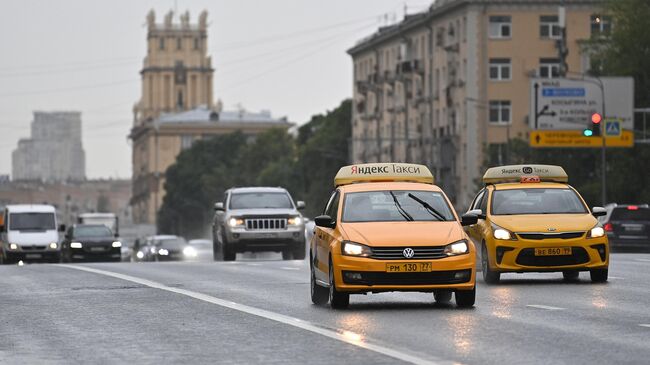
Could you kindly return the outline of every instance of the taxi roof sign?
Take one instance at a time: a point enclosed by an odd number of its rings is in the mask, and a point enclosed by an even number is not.
[[[509,165],[489,168],[483,176],[483,182],[486,184],[492,184],[514,182],[522,182],[522,178],[527,177],[532,177],[539,178],[539,182],[557,182],[568,183],[568,176],[565,171],[561,166],[547,165]]]
[[[430,184],[434,184],[434,179],[429,169],[425,165],[402,163],[370,163],[366,164],[358,164],[341,167],[334,180],[334,185],[338,186],[356,183],[369,182],[384,182],[388,181],[395,182],[413,182]]]

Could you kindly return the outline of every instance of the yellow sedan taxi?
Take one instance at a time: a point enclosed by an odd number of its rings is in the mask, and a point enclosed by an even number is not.
[[[486,186],[475,196],[468,212],[479,217],[477,224],[466,227],[467,232],[480,250],[482,274],[486,283],[494,284],[499,282],[501,272],[562,272],[566,280],[577,280],[580,271],[589,271],[592,282],[606,282],[608,277],[609,249],[607,236],[596,218],[605,214],[605,209],[597,206],[590,210],[580,194],[568,184],[568,176],[562,167],[547,165],[514,165],[489,168],[482,179]]]
[[[460,225],[477,223],[477,216],[468,214],[459,219],[443,191],[433,184],[433,177],[427,166],[401,163],[381,163],[343,166],[335,177],[335,188],[322,215],[315,218],[315,233],[310,243],[311,299],[316,304],[330,303],[331,308],[343,308],[349,305],[350,294],[408,291],[432,292],[436,302],[449,302],[454,292],[457,305],[463,307],[473,306],[475,302],[475,248]]]

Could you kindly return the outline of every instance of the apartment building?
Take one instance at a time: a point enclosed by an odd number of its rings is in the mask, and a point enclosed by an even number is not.
[[[600,12],[602,0],[437,0],[424,12],[406,16],[401,22],[378,29],[375,33],[360,41],[348,51],[354,62],[353,120],[350,157],[353,163],[391,161],[424,163],[430,167],[438,183],[448,194],[458,208],[466,208],[476,191],[486,166],[508,162],[507,141],[514,138],[527,139],[530,89],[530,77],[558,77],[563,72],[579,75],[589,71],[589,50],[584,43],[594,35],[606,35],[611,27],[611,20]],[[564,5],[566,30],[564,38],[560,22],[559,6]]]

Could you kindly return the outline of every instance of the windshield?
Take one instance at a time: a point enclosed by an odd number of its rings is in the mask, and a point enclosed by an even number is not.
[[[179,237],[175,238],[163,239],[156,242],[156,245],[160,247],[168,249],[181,248],[187,244],[187,243],[184,238]]]
[[[650,221],[650,208],[644,208],[630,209],[622,207],[620,208],[616,208],[612,211],[612,215],[610,220],[623,221]]]
[[[110,237],[114,235],[109,228],[103,225],[89,225],[87,226],[76,226],[74,229],[74,237]]]
[[[55,222],[55,217],[54,213],[11,213],[9,221],[9,230],[28,231],[37,231],[52,230],[56,229]]]
[[[264,208],[289,209],[294,207],[288,194],[284,193],[237,193],[231,195],[230,202],[230,209],[241,209]]]
[[[572,189],[562,189],[554,188],[544,189],[535,188],[531,189],[496,190],[492,194],[492,215],[510,215],[533,214],[575,214],[588,212],[578,195]]]
[[[413,191],[381,191],[350,193],[346,194],[342,219],[343,222],[412,221],[451,221],[455,219],[451,209],[440,192],[418,191]]]

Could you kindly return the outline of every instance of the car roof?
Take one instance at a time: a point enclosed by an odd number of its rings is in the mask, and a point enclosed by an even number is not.
[[[571,188],[568,184],[564,183],[548,182],[541,182],[537,183],[506,183],[492,184],[488,184],[488,186],[494,186],[494,190],[504,190],[525,189],[548,188]]]
[[[179,236],[173,235],[154,235],[147,238],[158,240],[172,239],[176,239],[180,237]]]
[[[22,213],[35,212],[33,213],[42,212],[55,212],[55,208],[51,205],[37,204],[20,204],[16,205],[7,205],[6,207],[10,213]]]
[[[376,191],[389,190],[421,190],[441,192],[442,191],[438,186],[430,184],[407,182],[371,182],[367,183],[358,183],[339,186],[339,189],[345,193],[352,192]]]
[[[287,191],[286,189],[279,187],[235,187],[237,188],[232,188],[228,190],[232,193],[266,193],[264,192],[273,193],[286,193]]]

